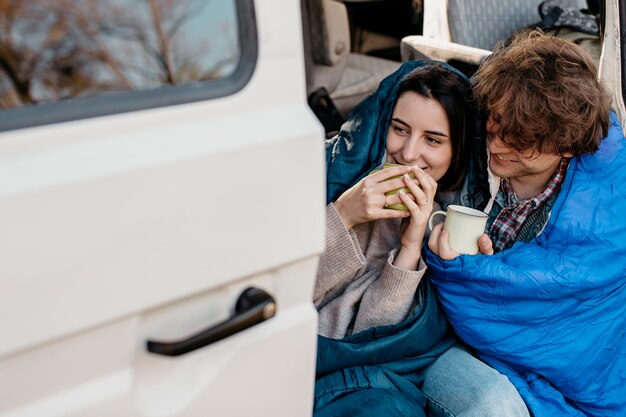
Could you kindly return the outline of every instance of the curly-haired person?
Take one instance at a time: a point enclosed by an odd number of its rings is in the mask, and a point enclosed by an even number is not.
[[[463,191],[455,195],[455,202],[475,207],[489,214],[486,230],[479,240],[480,255],[460,255],[449,248],[447,232],[439,225],[432,231],[424,257],[444,309],[457,334],[486,362],[510,378],[534,416],[626,416],[626,215],[626,142],[616,114],[611,110],[609,94],[598,78],[597,71],[589,55],[575,44],[534,30],[517,36],[499,46],[481,66],[472,79],[474,95],[485,116],[484,133],[471,160]]]

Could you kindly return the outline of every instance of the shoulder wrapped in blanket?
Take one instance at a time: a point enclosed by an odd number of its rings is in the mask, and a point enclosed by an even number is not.
[[[516,243],[512,248],[491,256],[461,256],[451,261],[444,261],[426,249],[425,259],[445,310],[458,335],[478,352],[485,361],[510,378],[536,417],[551,416],[626,416],[626,141],[616,115],[612,114],[609,134],[596,153],[573,158],[569,166],[564,184],[543,233],[530,243]]]

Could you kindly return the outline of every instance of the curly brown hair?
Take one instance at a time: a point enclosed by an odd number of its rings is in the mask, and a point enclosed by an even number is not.
[[[597,151],[600,141],[608,134],[611,99],[608,90],[598,79],[596,66],[589,54],[574,43],[545,34],[539,30],[531,30],[516,35],[498,45],[492,55],[486,59],[472,78],[473,92],[480,108],[486,109],[501,126],[500,135],[508,146],[519,151],[533,150],[543,153],[571,154],[576,155]]]

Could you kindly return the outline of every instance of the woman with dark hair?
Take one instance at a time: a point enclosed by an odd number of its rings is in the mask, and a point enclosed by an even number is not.
[[[440,185],[450,191],[462,184],[467,167],[466,145],[474,136],[475,115],[469,100],[470,90],[466,80],[442,65],[431,63],[412,70],[398,85],[396,101],[389,121],[384,119],[386,151],[381,163],[391,163],[401,165],[376,172],[363,178],[328,205],[328,245],[320,264],[314,298],[320,313],[320,334],[336,338],[355,333],[376,325],[394,324],[404,318],[411,308],[416,289],[425,271],[425,264],[418,262],[429,216],[436,205],[435,194]],[[347,254],[334,248],[336,243],[345,243],[349,250]],[[388,207],[403,203],[408,210],[395,210]],[[402,190],[397,194],[385,195],[397,188]],[[404,229],[401,219],[406,219]]]
[[[315,416],[426,416],[529,416],[522,400],[508,380],[457,345],[428,280],[421,253],[431,212],[440,207],[438,201],[442,191],[454,192],[464,181],[468,162],[467,151],[474,137],[476,120],[468,79],[449,65],[432,61],[411,61],[384,80],[377,91],[357,106],[337,136],[327,141],[327,243],[320,261],[313,301],[319,312],[317,376],[315,402]],[[386,162],[398,166],[379,170]]]

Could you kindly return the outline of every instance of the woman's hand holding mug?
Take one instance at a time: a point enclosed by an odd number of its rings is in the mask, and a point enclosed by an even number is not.
[[[396,267],[408,270],[415,270],[419,262],[424,237],[430,214],[433,210],[434,198],[437,188],[437,182],[428,174],[418,167],[413,167],[413,172],[415,175],[415,179],[410,178],[408,174],[403,175],[404,181],[411,194],[407,194],[402,188],[398,194],[403,203],[411,214],[410,218],[404,221],[407,223],[401,237],[401,246],[394,262]]]
[[[407,187],[402,175],[412,172],[412,167],[398,165],[375,172],[367,176],[342,194],[334,203],[337,210],[345,226],[349,229],[358,224],[385,218],[405,218],[411,215],[410,211],[388,209],[387,206],[398,204],[404,202],[398,194],[387,194],[395,190]]]
[[[411,179],[407,173],[403,177],[405,187],[409,189],[410,195],[401,189],[398,195],[411,214],[408,224],[402,235],[401,242],[401,247],[405,249],[415,250],[419,253],[421,250],[426,227],[428,223],[429,217],[433,209],[434,199],[437,188],[437,182],[428,174],[418,167],[413,167],[411,171],[415,174],[415,179]]]

